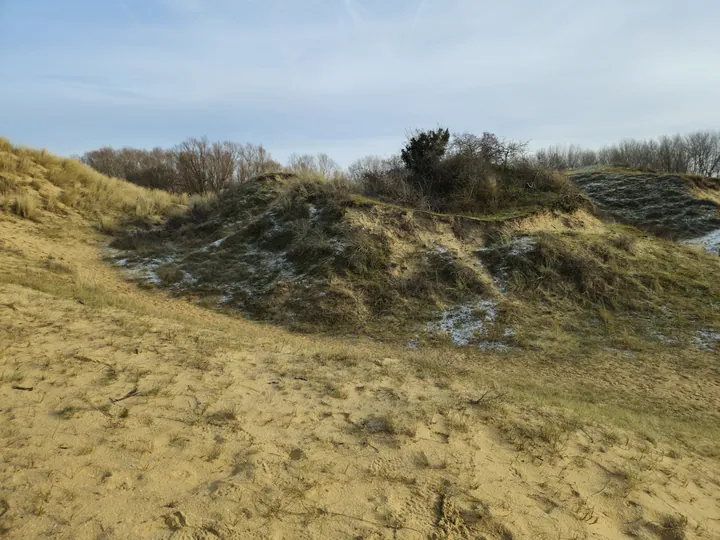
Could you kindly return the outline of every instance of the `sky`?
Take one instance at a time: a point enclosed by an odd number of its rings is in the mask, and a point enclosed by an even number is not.
[[[62,155],[78,154],[104,146],[171,147],[190,136],[262,144],[283,162],[291,153],[326,153],[345,166],[365,154],[390,155],[399,149],[410,130],[448,127],[451,132],[493,132],[508,138],[530,141],[531,149],[559,143],[597,147],[621,140],[720,127],[720,1],[703,0],[389,0],[0,0],[0,133],[15,143],[45,148]]]

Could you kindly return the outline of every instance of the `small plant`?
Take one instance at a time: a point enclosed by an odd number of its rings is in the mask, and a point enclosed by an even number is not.
[[[383,433],[391,435],[403,435],[409,437],[414,437],[417,432],[417,423],[411,418],[406,415],[402,416],[387,414],[388,415],[371,417],[366,419],[362,423],[362,427],[367,431],[371,433]]]
[[[662,540],[685,540],[688,521],[687,517],[681,515],[677,516],[667,514],[662,516],[659,523],[648,523],[647,527],[653,532]]]

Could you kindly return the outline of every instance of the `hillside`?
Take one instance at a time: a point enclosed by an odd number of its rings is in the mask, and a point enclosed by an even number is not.
[[[720,535],[717,492],[720,484],[720,398],[718,354],[718,256],[599,218],[590,207],[567,210],[550,205],[467,217],[410,209],[360,196],[340,185],[289,175],[264,175],[215,200],[174,197],[103,177],[71,161],[3,143],[0,147],[0,415],[0,532],[10,538],[485,538],[489,539],[568,538],[712,539]]]
[[[605,214],[621,222],[633,225],[651,233],[703,246],[710,252],[720,254],[720,180],[688,175],[668,175],[599,169],[594,171],[572,173],[572,178]]]
[[[566,212],[541,207],[508,214],[504,212],[477,217],[428,212],[386,204],[353,194],[346,186],[286,174],[261,176],[197,207],[156,230],[130,232],[112,243],[115,259],[130,277],[199,299],[202,303],[300,329],[330,330],[336,333],[360,333],[413,346],[450,339],[459,344],[474,343],[482,348],[541,347],[561,337],[569,347],[606,346],[608,324],[630,329],[634,340],[673,340],[691,346],[720,327],[720,313],[707,298],[720,299],[719,259],[627,227],[607,224],[584,208]],[[714,226],[713,217],[683,225],[696,228],[691,234],[699,234]]]

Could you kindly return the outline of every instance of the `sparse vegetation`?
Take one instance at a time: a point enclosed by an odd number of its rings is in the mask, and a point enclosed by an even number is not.
[[[0,531],[9,537],[62,536],[122,537],[175,536],[246,538],[261,536],[450,538],[576,538],[630,535],[674,540],[717,537],[714,480],[718,474],[717,346],[718,258],[602,219],[589,208],[565,212],[539,196],[536,209],[513,203],[496,212],[478,209],[462,215],[368,197],[338,178],[328,181],[314,172],[267,174],[229,189],[220,197],[170,197],[168,207],[153,201],[154,193],[123,182],[80,176],[51,171],[58,157],[10,148],[30,175],[0,170],[2,198],[26,191],[38,201],[39,222],[18,218],[10,209],[0,217],[0,389],[2,396]],[[129,284],[100,257],[113,223],[123,267],[221,309],[220,313]],[[299,334],[229,315],[235,307],[300,328],[335,328],[341,336]],[[118,509],[132,508],[135,520],[118,520]],[[459,332],[469,345],[460,348],[451,338]],[[94,192],[99,206],[80,198]],[[445,339],[427,328],[447,328]]]

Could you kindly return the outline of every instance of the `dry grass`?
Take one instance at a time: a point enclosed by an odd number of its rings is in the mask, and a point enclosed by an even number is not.
[[[99,220],[98,229],[102,232],[106,234],[113,234],[117,232],[119,228],[118,224],[116,219],[110,216],[101,215]]]
[[[25,178],[32,178],[31,188],[37,190],[48,184],[59,188],[59,192],[53,192],[45,197],[45,211],[55,212],[59,209],[57,202],[86,216],[98,216],[108,224],[113,219],[135,217],[152,217],[168,215],[187,205],[187,197],[173,195],[160,190],[149,190],[116,178],[109,178],[76,161],[54,156],[46,151],[11,146],[7,139],[3,139],[0,152],[0,196],[6,197],[11,192],[18,191],[18,186],[27,185]],[[37,202],[20,193],[16,212],[23,217],[33,215],[32,219],[39,217],[41,211]]]
[[[695,187],[691,190],[697,198],[712,201],[720,207],[720,188],[711,189],[707,188],[704,189]]]

